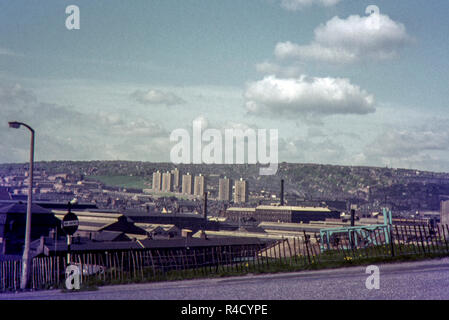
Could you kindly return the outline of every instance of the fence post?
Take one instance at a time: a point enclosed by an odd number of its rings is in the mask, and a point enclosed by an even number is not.
[[[415,244],[416,239],[417,241],[417,237],[416,232],[414,238],[413,237],[412,227],[409,224],[407,227],[406,225],[406,230],[408,230],[407,232],[411,239],[411,241],[413,248],[413,253],[415,254],[419,254],[419,246],[417,249],[417,244]]]
[[[304,239],[305,243],[307,256],[309,264],[311,264],[311,260],[309,252],[308,240],[308,236],[305,231],[303,231],[304,235]]]
[[[284,261],[285,264],[287,264],[286,249],[285,243],[286,239],[283,239],[282,243],[283,245]]]
[[[426,243],[429,253],[431,253],[433,249],[433,244],[430,238],[430,245],[429,242],[429,236],[431,236],[430,233],[430,228],[427,233],[426,230],[426,226],[423,225],[422,227],[424,236],[425,240],[426,238]]]
[[[435,235],[436,237],[436,234],[434,228],[429,225],[428,227],[428,231],[429,235],[433,250],[434,250],[434,253],[438,252],[437,251],[437,247],[436,240],[434,236]]]
[[[443,233],[445,238],[446,246],[448,246],[448,244],[447,239],[448,237],[449,239],[449,227],[446,223],[446,225],[442,225]],[[444,230],[444,226],[446,226],[446,231]],[[447,236],[446,238],[446,233],[447,235]],[[449,249],[448,250],[449,252]]]
[[[392,225],[388,225],[390,226],[388,227],[390,232],[390,242],[391,252],[391,256],[393,257],[395,256],[394,247],[394,241],[393,234]]]
[[[445,243],[446,249],[446,251],[449,251],[448,242],[447,243],[446,233],[444,229],[444,225],[441,225],[441,227]]]
[[[289,256],[290,265],[292,265],[292,261],[293,257],[291,248],[289,239],[287,237],[287,243],[289,251],[290,257]]]
[[[399,254],[401,255],[402,254],[401,241],[401,237],[399,236],[399,232],[397,224],[396,226],[395,224],[396,236],[398,243]]]
[[[418,226],[419,233],[420,237],[421,244],[423,251],[423,253],[426,253],[426,251],[424,247],[424,241],[420,226]],[[415,227],[416,229],[416,226]]]
[[[438,224],[436,224],[437,234],[438,234],[437,238],[438,237],[436,242],[438,251],[439,254],[441,252],[441,248],[440,248],[442,244],[442,240]]]
[[[150,258],[152,266],[153,274],[153,275],[156,279],[156,271],[154,263],[153,256],[151,250],[151,249],[149,250],[148,251]]]

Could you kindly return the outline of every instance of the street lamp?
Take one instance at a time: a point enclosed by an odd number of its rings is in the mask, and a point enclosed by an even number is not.
[[[21,122],[14,121],[9,123],[9,127],[12,128],[17,129],[23,126],[30,130],[31,134],[30,154],[29,175],[28,195],[27,206],[26,222],[25,239],[25,245],[22,260],[22,271],[20,287],[22,289],[26,289],[29,277],[30,263],[29,251],[30,251],[31,225],[31,220],[32,216],[31,214],[32,198],[33,178],[34,156],[34,148],[35,132],[31,127],[26,124]]]

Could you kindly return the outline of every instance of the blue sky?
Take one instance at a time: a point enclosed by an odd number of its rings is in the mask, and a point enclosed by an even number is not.
[[[26,1],[0,2],[0,116],[4,120],[0,127],[0,162],[25,162],[27,158],[27,135],[7,128],[7,119],[28,122],[37,132],[36,160],[116,160],[169,161],[169,134],[176,128],[191,128],[193,119],[201,119],[210,128],[262,128],[279,130],[279,157],[281,161],[353,165],[389,166],[449,172],[449,133],[446,112],[448,106],[449,46],[447,38],[449,6],[446,1],[280,0],[202,0],[102,1]],[[67,30],[65,7],[74,4],[80,8],[80,30]],[[373,17],[364,12],[368,5],[376,5],[380,11],[379,27],[372,29],[366,27]]]

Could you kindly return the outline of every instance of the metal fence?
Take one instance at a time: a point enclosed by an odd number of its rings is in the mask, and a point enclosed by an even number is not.
[[[334,236],[325,248],[319,234],[304,234],[300,237],[289,237],[266,246],[254,245],[226,246],[168,249],[149,249],[99,252],[91,253],[71,253],[71,263],[79,266],[81,283],[93,282],[99,284],[105,284],[176,279],[182,279],[212,275],[228,275],[252,272],[262,272],[300,270],[314,265],[330,263],[351,263],[357,260],[375,258],[384,258],[409,255],[449,255],[449,229],[448,225],[426,226],[408,226],[394,225],[389,228],[389,234],[386,238],[384,230],[374,230],[367,236],[371,239],[354,239],[358,235],[343,233]],[[37,257],[32,260],[30,286],[34,289],[64,287],[67,260],[65,256],[55,256],[51,257]],[[11,291],[20,289],[21,261],[0,261],[0,291]]]

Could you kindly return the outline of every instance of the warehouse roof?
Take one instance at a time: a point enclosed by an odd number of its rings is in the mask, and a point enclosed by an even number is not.
[[[309,211],[316,212],[330,212],[332,211],[328,208],[322,207],[312,207],[292,206],[277,206],[261,205],[256,207],[257,210],[275,210],[296,211],[304,211],[311,212]]]
[[[27,204],[19,202],[17,203],[11,204],[0,207],[0,213],[10,213],[25,214],[27,211]],[[48,210],[38,205],[34,204],[31,205],[31,210],[32,214],[50,214],[52,213]]]
[[[181,239],[159,240],[126,241],[118,241],[98,242],[82,240],[81,243],[73,242],[71,246],[72,252],[89,251],[123,250],[138,249],[159,249],[182,248],[188,247],[189,248],[207,247],[214,246],[253,245],[265,243],[263,240],[255,238],[221,238],[203,239],[193,238]],[[45,237],[45,245],[50,253],[58,251],[63,252],[67,251],[67,245],[65,241],[55,241]],[[39,245],[39,241],[34,241],[31,247],[35,247]]]
[[[228,211],[239,211],[244,212],[242,211],[247,212],[255,212],[256,208],[239,207],[231,207],[226,210]]]

